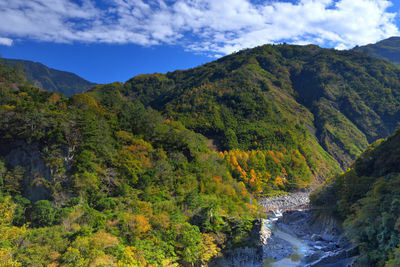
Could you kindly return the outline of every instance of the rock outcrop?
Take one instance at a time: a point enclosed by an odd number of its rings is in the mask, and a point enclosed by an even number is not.
[[[50,168],[46,166],[45,162],[41,156],[40,148],[39,144],[35,142],[29,144],[24,141],[16,141],[8,144],[2,144],[0,152],[4,159],[7,167],[12,168],[21,167],[25,169],[23,177],[23,186],[24,196],[33,202],[43,199],[47,199],[51,196],[51,192],[46,187],[44,182],[48,181],[52,183],[53,179],[51,175]]]
[[[225,251],[222,257],[213,260],[208,266],[221,267],[262,267],[265,256],[264,253],[264,248],[270,241],[272,233],[271,229],[265,226],[262,219],[258,219],[253,222],[253,227],[249,239],[247,246],[240,248],[236,248],[231,250]]]
[[[34,202],[45,199],[50,199],[54,198],[51,187],[54,183],[56,179],[67,179],[64,174],[55,174],[53,170],[48,165],[43,157],[40,143],[36,142],[28,143],[21,140],[17,140],[12,142],[0,144],[0,156],[3,157],[6,164],[9,169],[20,168],[23,170],[23,176],[21,188],[23,189],[23,195],[31,201]],[[63,164],[66,170],[70,164],[68,164],[67,150],[66,150]],[[63,198],[62,193],[58,197]],[[52,201],[58,202],[57,198]]]

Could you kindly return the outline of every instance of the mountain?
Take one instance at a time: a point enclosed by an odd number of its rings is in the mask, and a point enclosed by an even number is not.
[[[331,179],[323,186],[314,192],[311,198],[313,204],[319,206],[327,206],[333,214],[345,220],[344,224],[348,237],[358,243],[360,254],[357,260],[357,266],[400,266],[400,148],[400,131],[396,131],[396,133],[385,140],[379,140],[371,145],[355,162],[348,171]]]
[[[355,51],[340,51],[313,46],[267,45],[245,50],[193,69],[162,74],[139,75],[114,89],[112,85],[96,87],[88,93],[107,106],[112,106],[113,96],[121,94],[124,98],[141,101],[145,105],[157,110],[172,121],[179,121],[186,127],[211,139],[216,149],[222,152],[235,171],[235,177],[243,181],[257,192],[266,192],[278,184],[285,189],[301,188],[339,172],[340,168],[346,169],[369,144],[377,139],[385,137],[394,131],[400,119],[400,68],[386,61]]]
[[[366,53],[372,56],[374,56],[380,58],[386,59],[398,65],[400,65],[400,37],[392,37],[387,39],[386,39],[379,42],[375,44],[371,44],[364,46],[358,46],[354,48],[354,50]]]
[[[61,94],[42,90],[25,81],[14,68],[8,69],[0,65],[0,265],[7,266],[203,266],[212,258],[220,255],[220,250],[245,245],[255,241],[248,238],[255,218],[262,216],[255,201],[243,183],[234,179],[222,156],[208,149],[206,137],[185,128],[181,123],[167,120],[156,111],[136,101],[131,101],[116,94],[112,100],[113,107],[103,105],[87,94],[76,94],[68,99]],[[116,88],[123,85],[116,83],[109,86]]]
[[[390,199],[398,193],[396,181],[386,176],[391,168],[397,168],[397,143],[390,143],[379,150],[385,161],[374,161],[376,154],[364,154],[365,161],[354,161],[371,143],[394,132],[400,119],[400,69],[389,62],[355,51],[338,51],[315,46],[267,45],[242,51],[196,68],[164,74],[139,75],[126,82],[97,85],[87,92],[66,98],[62,94],[45,91],[24,80],[17,67],[7,68],[0,64],[0,261],[9,266],[201,266],[230,249],[254,245],[254,219],[263,217],[255,199],[261,195],[271,195],[312,187],[350,166],[363,170],[337,186],[327,197],[314,197],[319,202],[339,200],[338,211],[343,218],[349,217],[355,233],[364,226],[361,221],[355,225],[348,205],[364,197],[376,196],[372,203],[382,217],[382,228],[370,220],[361,238],[376,237],[380,254],[366,244],[369,253],[368,263],[392,260],[387,257],[398,240],[397,230],[398,201]],[[371,191],[370,183],[377,176],[382,184]],[[370,219],[368,207],[360,212],[361,219]],[[380,196],[389,192],[385,201],[379,206]]]
[[[86,91],[95,85],[95,84],[88,81],[71,72],[62,71],[50,68],[40,63],[26,60],[10,59],[2,58],[4,64],[10,66],[17,64],[21,65],[26,78],[32,83],[36,86],[44,89],[51,92],[57,92],[62,93],[68,97],[74,94],[81,93]]]

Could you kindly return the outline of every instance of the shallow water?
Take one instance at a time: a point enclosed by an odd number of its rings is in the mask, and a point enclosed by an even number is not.
[[[291,255],[278,261],[274,261],[273,259],[265,259],[263,267],[294,267],[300,266],[300,261],[305,255],[309,251],[310,247],[300,239],[296,237],[284,232],[280,230],[276,227],[275,223],[278,218],[275,218],[271,220],[264,220],[265,225],[271,227],[272,231],[275,236],[287,241],[292,245],[295,252]]]

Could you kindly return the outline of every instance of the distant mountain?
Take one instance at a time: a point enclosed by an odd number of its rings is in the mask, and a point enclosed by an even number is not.
[[[354,50],[367,53],[367,54],[380,58],[386,59],[398,65],[400,65],[400,37],[393,37],[386,39],[379,42],[375,44],[371,44],[364,46],[358,46],[354,48]]]
[[[62,71],[50,68],[40,63],[26,60],[11,59],[7,59],[3,58],[4,65],[11,65],[20,64],[22,67],[28,81],[32,82],[36,86],[52,92],[59,92],[63,94],[68,97],[78,93],[81,93],[86,91],[95,85],[95,84],[84,79],[75,74],[70,72]]]

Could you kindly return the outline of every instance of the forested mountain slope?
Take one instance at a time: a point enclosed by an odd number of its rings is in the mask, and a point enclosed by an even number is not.
[[[5,65],[12,66],[18,64],[21,66],[27,80],[32,83],[36,86],[44,89],[51,92],[57,92],[62,93],[67,97],[71,96],[75,94],[81,93],[86,91],[95,85],[95,84],[84,79],[73,73],[64,71],[57,70],[46,66],[40,63],[27,60],[11,59],[7,59],[3,58],[2,60]]]
[[[400,266],[400,131],[385,140],[379,140],[373,144],[360,156],[346,173],[339,175],[328,181],[312,195],[311,199],[313,204],[320,206],[329,206],[334,215],[345,219],[345,226],[348,236],[359,244],[360,252],[357,266],[384,266],[391,267]]]
[[[400,118],[400,69],[393,64],[355,51],[340,51],[324,49],[314,46],[267,45],[243,51],[193,69],[162,74],[140,75],[124,83],[97,85],[89,92],[66,98],[58,93],[46,92],[25,81],[16,70],[0,66],[0,261],[14,266],[79,266],[118,265],[189,266],[204,264],[224,249],[247,244],[253,219],[260,215],[253,197],[258,194],[267,194],[309,187],[346,168],[367,148],[368,144],[393,132]],[[382,251],[391,251],[393,242]]]
[[[371,44],[364,46],[358,46],[353,49],[376,57],[386,59],[398,65],[400,65],[400,37],[393,37],[380,41],[375,44]]]
[[[229,151],[224,154],[233,167],[237,166],[236,178],[247,182],[256,192],[269,189],[257,183],[265,184],[272,181],[287,189],[305,186],[315,179],[326,177],[338,171],[340,166],[345,169],[372,142],[393,132],[400,118],[400,69],[393,64],[355,51],[338,51],[331,49],[323,49],[316,46],[267,45],[242,51],[196,68],[184,71],[177,71],[164,74],[140,75],[133,78],[117,89],[126,99],[137,100],[158,110],[171,120],[178,121],[187,127],[212,139],[220,151]],[[102,102],[110,101],[110,87],[97,87],[89,93]],[[275,158],[268,164],[248,164],[255,161],[264,162],[267,157]],[[250,159],[252,153],[254,160]]]
[[[203,136],[185,128],[180,122],[165,120],[158,112],[143,106],[139,101],[126,101],[116,92],[111,105],[103,105],[87,94],[77,94],[68,99],[60,94],[41,90],[28,83],[13,69],[6,69],[0,64],[0,266],[123,266],[189,266],[205,264],[222,249],[246,244],[253,219],[260,216],[254,201],[243,183],[236,181],[221,155],[208,149]],[[123,84],[113,84],[116,89]]]

